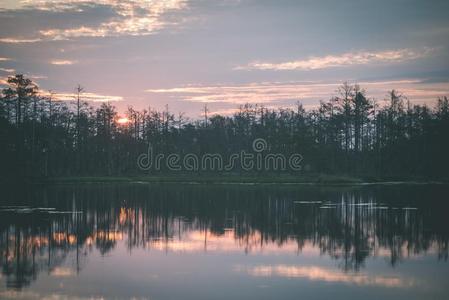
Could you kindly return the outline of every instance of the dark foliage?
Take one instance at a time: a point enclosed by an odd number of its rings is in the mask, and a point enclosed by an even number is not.
[[[167,110],[160,112],[150,109],[136,112],[131,106],[126,113],[129,122],[119,125],[116,108],[107,102],[95,108],[82,101],[82,88],[78,87],[74,102],[57,101],[50,96],[42,96],[34,83],[22,75],[17,75],[8,79],[8,87],[3,89],[0,105],[0,150],[1,176],[9,178],[80,175],[128,175],[143,174],[137,167],[136,160],[140,153],[146,153],[149,142],[158,152],[185,154],[219,153],[224,156],[250,148],[254,138],[264,138],[270,146],[269,151],[283,154],[302,153],[305,172],[381,177],[413,177],[447,179],[449,161],[448,156],[449,102],[446,97],[439,99],[434,109],[421,105],[411,105],[404,96],[394,90],[390,91],[386,100],[379,104],[368,97],[365,91],[357,85],[343,84],[338,91],[338,96],[326,101],[322,101],[317,109],[306,111],[299,102],[296,108],[272,110],[258,105],[244,105],[232,116],[208,116],[206,107],[203,121],[191,121],[180,114],[176,116]]]

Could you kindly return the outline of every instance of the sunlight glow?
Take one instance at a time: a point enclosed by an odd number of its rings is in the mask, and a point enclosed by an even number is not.
[[[117,122],[119,125],[125,125],[129,123],[131,121],[126,117],[122,117],[118,119]]]

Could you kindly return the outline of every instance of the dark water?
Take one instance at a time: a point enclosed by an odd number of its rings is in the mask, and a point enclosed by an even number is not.
[[[435,185],[425,186],[386,186],[350,188],[330,188],[283,186],[249,186],[157,185],[136,184],[132,185],[97,185],[41,187],[2,187],[0,202],[0,299],[82,299],[86,298],[141,299],[430,299],[449,299],[449,264],[448,260],[449,218],[448,187]]]

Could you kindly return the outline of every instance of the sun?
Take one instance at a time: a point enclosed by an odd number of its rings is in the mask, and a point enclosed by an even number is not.
[[[131,121],[126,117],[122,117],[118,119],[117,118],[117,123],[120,125],[125,125],[129,123]]]

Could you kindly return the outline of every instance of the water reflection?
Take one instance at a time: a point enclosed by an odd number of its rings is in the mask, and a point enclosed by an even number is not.
[[[305,278],[314,281],[334,282],[359,285],[364,286],[368,285],[384,287],[410,287],[416,284],[413,279],[406,279],[395,276],[372,276],[364,274],[349,272],[343,273],[317,266],[305,266],[277,265],[273,266],[269,265],[260,265],[262,266],[248,267],[236,266],[235,270],[238,272],[245,272],[252,276],[259,277],[269,277],[274,276],[292,278]]]
[[[94,251],[107,255],[121,243],[131,252],[136,248],[140,249],[187,253],[222,253],[273,254],[292,253],[315,256],[324,255],[333,258],[343,272],[317,266],[305,266],[278,264],[270,265],[234,266],[234,271],[257,277],[273,277],[303,278],[328,282],[344,282],[358,285],[411,286],[415,281],[395,277],[369,276],[362,271],[367,257],[384,257],[392,267],[402,260],[425,254],[432,255],[443,261],[448,259],[449,221],[446,215],[448,206],[441,197],[448,189],[443,186],[397,188],[389,187],[346,189],[329,189],[257,186],[253,187],[122,185],[123,186],[95,185],[91,186],[62,186],[49,188],[5,189],[0,204],[0,254],[1,274],[8,288],[20,288],[30,285],[41,272],[57,277],[73,276],[81,271]],[[69,255],[74,255],[73,269],[62,266]]]

